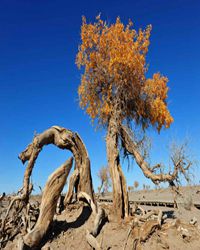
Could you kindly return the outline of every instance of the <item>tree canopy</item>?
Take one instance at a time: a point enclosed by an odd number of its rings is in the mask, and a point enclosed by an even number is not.
[[[100,125],[107,125],[111,117],[117,117],[118,122],[131,121],[142,124],[144,129],[151,125],[155,126],[159,132],[162,127],[168,128],[173,121],[173,119],[167,107],[167,99],[168,87],[167,85],[168,79],[159,73],[155,73],[152,78],[147,78],[146,75],[148,68],[146,58],[150,42],[151,27],[149,24],[146,29],[137,31],[133,28],[133,24],[131,21],[125,26],[118,17],[114,24],[109,25],[98,16],[94,24],[87,23],[85,17],[83,17],[81,31],[81,44],[77,55],[76,62],[79,68],[83,66],[84,70],[78,91],[80,99],[80,106],[86,109],[87,114],[93,119],[97,119]]]

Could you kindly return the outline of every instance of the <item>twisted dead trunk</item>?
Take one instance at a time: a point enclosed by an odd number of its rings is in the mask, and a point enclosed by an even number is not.
[[[77,170],[76,168],[70,178],[68,189],[68,193],[67,191],[65,198],[64,199],[64,205],[65,207],[72,202],[72,200],[74,192],[74,188],[77,187],[77,184],[79,180],[79,170],[77,167]]]
[[[24,175],[23,188],[23,197],[28,197],[28,189],[31,175],[34,164],[40,152],[44,146],[49,144],[53,144],[60,148],[69,150],[73,153],[75,160],[75,169],[78,169],[79,176],[78,176],[77,180],[74,184],[77,193],[81,191],[88,193],[93,200],[94,198],[93,193],[93,188],[90,167],[90,162],[86,148],[83,142],[78,134],[64,128],[58,126],[54,126],[37,135],[34,139],[32,143],[28,145],[28,147],[19,155],[19,159],[24,163],[28,160],[28,164]],[[70,201],[70,196],[74,196],[72,191],[68,197]],[[70,189],[73,191],[73,188]]]

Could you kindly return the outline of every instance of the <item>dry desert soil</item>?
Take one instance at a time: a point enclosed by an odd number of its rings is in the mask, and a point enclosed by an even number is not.
[[[191,249],[192,250],[200,250],[200,210],[194,206],[187,207],[189,203],[193,202],[195,204],[200,203],[200,186],[196,186],[194,187],[187,187],[181,188],[181,192],[184,194],[184,198],[179,201],[179,209],[175,209],[172,207],[146,206],[141,204],[141,209],[144,209],[146,212],[154,210],[162,210],[164,217],[161,227],[156,227],[151,233],[147,230],[151,223],[154,223],[155,218],[151,218],[139,225],[137,223],[133,222],[137,216],[140,216],[141,210],[138,210],[138,214],[132,216],[126,220],[120,222],[115,222],[115,218],[112,218],[112,203],[106,202],[99,202],[99,206],[103,207],[108,215],[108,221],[106,221],[97,237],[97,240],[102,250],[106,250],[110,249],[115,250],[127,250],[131,249],[142,250],[158,250],[162,249],[181,250]],[[86,231],[91,228],[94,222],[94,218],[89,207],[84,203],[77,203],[68,206],[62,213],[55,216],[54,221],[51,227],[41,245],[38,249],[54,250],[58,249],[63,250],[92,250],[86,239]],[[162,189],[160,190],[143,190],[130,193],[129,196],[130,200],[134,201],[173,201],[173,192],[169,189]],[[11,250],[18,249],[19,240],[21,236],[17,235],[13,240],[8,242],[4,249]],[[144,236],[146,229],[149,235],[145,239],[141,240],[141,244],[137,244],[138,240]],[[110,199],[112,198],[111,194],[107,194],[101,199]],[[31,198],[33,203],[41,197],[36,196]],[[5,210],[4,205],[0,204],[1,214]],[[135,206],[133,203],[131,206]]]

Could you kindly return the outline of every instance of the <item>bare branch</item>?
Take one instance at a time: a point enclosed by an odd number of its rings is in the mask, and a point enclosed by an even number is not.
[[[124,126],[121,127],[121,137],[124,146],[129,153],[132,154],[136,162],[143,172],[146,177],[149,178],[156,184],[160,182],[171,182],[177,178],[179,173],[185,174],[183,175],[186,176],[186,172],[190,167],[192,163],[193,162],[189,162],[187,166],[185,166],[186,163],[183,155],[180,155],[179,158],[175,157],[173,157],[173,161],[174,169],[172,173],[167,173],[165,174],[161,172],[160,174],[156,174],[154,170],[160,169],[161,165],[160,164],[154,165],[156,166],[150,167],[149,165],[142,156],[139,151],[137,147],[135,142],[132,139],[127,128]]]

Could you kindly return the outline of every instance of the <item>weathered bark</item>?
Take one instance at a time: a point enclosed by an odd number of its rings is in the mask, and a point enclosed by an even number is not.
[[[112,180],[113,194],[113,209],[114,217],[112,218],[120,219],[128,216],[128,195],[125,178],[121,169],[120,163],[120,159],[118,145],[118,130],[116,122],[114,120],[110,120],[108,128],[106,140],[107,152],[108,163],[110,170]]]
[[[57,126],[53,126],[42,133],[36,136],[31,144],[29,144],[27,148],[19,155],[19,159],[24,163],[28,160],[28,165],[25,172],[23,186],[23,195],[27,197],[29,182],[30,178],[35,161],[39,153],[45,145],[53,144],[60,148],[69,150],[73,153],[75,160],[75,169],[78,169],[79,173],[79,179],[76,184],[76,191],[82,191],[88,193],[94,200],[92,181],[90,167],[90,162],[87,151],[83,142],[78,134],[64,128]]]
[[[98,250],[102,250],[102,249],[96,238],[87,230],[86,233],[86,237],[87,241],[92,248],[93,249]]]
[[[78,169],[79,171],[79,179],[76,186],[75,185],[75,190],[78,192],[86,192],[92,199],[94,202],[94,193],[93,189],[91,173],[90,168],[90,162],[89,158],[88,153],[84,144],[82,140],[78,134],[76,133],[74,133],[73,138],[73,144],[71,148],[72,153],[74,154],[75,160],[75,169]]]
[[[46,233],[53,219],[56,209],[57,202],[61,192],[65,184],[68,175],[72,166],[72,158],[71,158],[67,161],[60,167],[49,177],[44,189],[40,208],[40,212],[39,217],[35,226],[26,236],[25,234],[24,241],[25,245],[31,248],[38,246],[40,244],[41,240]]]
[[[79,178],[79,169],[77,169],[79,168],[75,169],[72,175],[71,175],[68,188],[68,192],[66,194],[64,201],[64,206],[66,206],[66,205],[71,203],[72,201],[73,196],[74,192],[74,188],[76,187],[76,184]]]
[[[97,206],[93,201],[89,195],[87,193],[83,192],[79,192],[78,197],[78,199],[80,199],[84,198],[90,206],[92,210],[92,212],[95,216],[96,215],[98,211]]]

